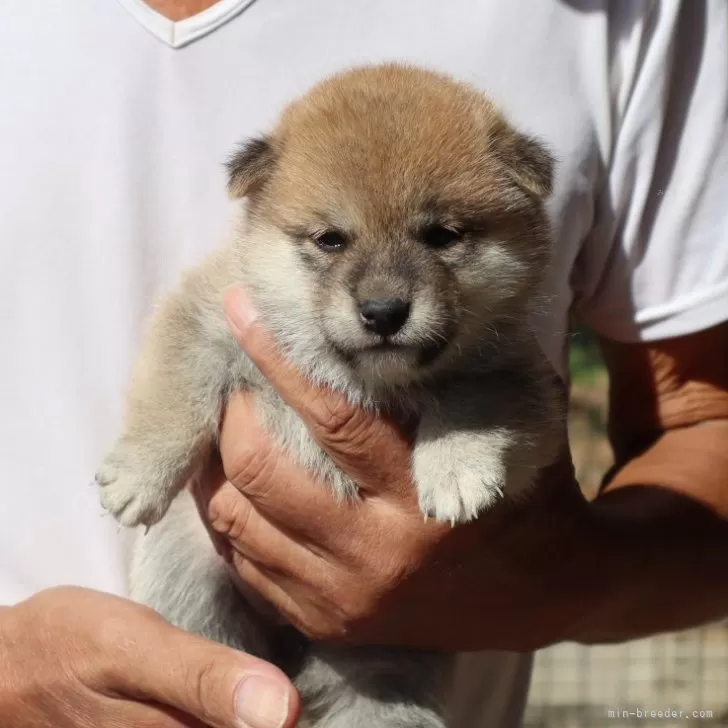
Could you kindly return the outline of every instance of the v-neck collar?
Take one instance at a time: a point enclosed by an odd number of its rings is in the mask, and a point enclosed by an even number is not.
[[[212,32],[233,18],[256,0],[219,0],[210,7],[195,15],[180,21],[173,21],[154,10],[142,0],[119,0],[121,5],[148,31],[160,40],[173,48],[180,48]]]

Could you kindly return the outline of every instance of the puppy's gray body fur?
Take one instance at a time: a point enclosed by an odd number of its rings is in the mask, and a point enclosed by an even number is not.
[[[179,289],[163,301],[151,321],[134,371],[124,432],[97,472],[103,505],[125,525],[158,524],[137,541],[131,575],[132,597],[149,605],[179,627],[273,660],[271,624],[244,599],[210,544],[185,485],[207,464],[216,446],[221,414],[228,398],[237,390],[253,390],[258,408],[270,432],[297,462],[323,479],[342,497],[356,497],[356,486],[333,463],[246,356],[230,334],[223,315],[222,296],[234,286],[244,285],[283,352],[309,379],[343,392],[352,402],[366,408],[397,407],[419,416],[412,468],[423,513],[455,524],[473,518],[504,495],[518,497],[532,482],[537,471],[554,460],[559,444],[561,412],[552,376],[527,325],[528,305],[542,272],[547,237],[540,199],[551,184],[539,179],[539,147],[528,148],[535,161],[518,146],[529,142],[508,128],[482,96],[436,74],[393,66],[349,72],[322,86],[309,104],[319,111],[362,96],[376,123],[376,100],[384,88],[403,101],[404,116],[413,98],[436,107],[443,98],[473,105],[462,113],[482,114],[498,134],[511,135],[513,185],[498,200],[501,207],[531,218],[511,250],[507,223],[488,245],[475,234],[467,252],[420,252],[403,224],[398,258],[377,248],[364,267],[358,258],[319,258],[289,230],[307,204],[286,191],[296,159],[286,159],[285,149],[311,130],[305,105],[293,113],[276,140],[245,153],[231,174],[231,191],[252,200],[230,242],[184,279]],[[304,703],[304,724],[322,728],[436,728],[448,725],[440,701],[452,657],[398,649],[310,646],[295,679]],[[404,351],[371,356],[352,303],[354,289],[408,295],[413,302],[411,318],[400,337]],[[370,212],[349,210],[350,220],[359,219],[358,244],[376,237]],[[481,174],[492,174],[493,185],[508,186],[506,161],[484,159]],[[410,349],[446,340],[431,362],[419,365]],[[375,200],[372,209],[386,208],[380,229],[396,237],[397,210]],[[397,152],[413,157],[411,176],[423,165],[410,139],[402,137]],[[396,173],[379,165],[368,176],[389,179]],[[408,217],[416,203],[406,193],[401,215]],[[341,207],[368,192],[355,188]],[[467,194],[478,195],[466,182]]]

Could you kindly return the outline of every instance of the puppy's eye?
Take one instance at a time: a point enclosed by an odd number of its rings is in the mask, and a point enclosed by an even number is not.
[[[439,249],[447,247],[459,241],[462,237],[462,233],[456,230],[440,225],[431,225],[424,229],[421,234],[422,241],[429,247]]]
[[[336,231],[327,231],[314,235],[313,238],[317,245],[322,249],[326,251],[337,251],[342,250],[347,246],[347,241],[344,235]]]

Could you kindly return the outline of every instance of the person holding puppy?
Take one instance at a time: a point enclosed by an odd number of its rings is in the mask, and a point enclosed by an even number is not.
[[[283,674],[265,663],[175,630],[153,613],[124,599],[125,549],[112,524],[100,518],[96,492],[84,487],[118,420],[123,383],[150,297],[211,246],[227,217],[221,162],[236,141],[265,127],[284,103],[311,83],[344,66],[395,58],[443,70],[489,91],[511,117],[550,145],[559,163],[550,210],[557,245],[540,330],[541,345],[559,374],[566,376],[567,317],[574,311],[600,335],[611,381],[610,429],[617,463],[595,503],[582,501],[567,456],[545,474],[530,501],[454,529],[423,522],[412,496],[408,433],[350,407],[308,383],[279,358],[268,333],[242,292],[227,301],[226,314],[242,347],[363,493],[357,505],[336,504],[322,485],[274,449],[243,395],[228,407],[221,435],[222,472],[199,488],[200,510],[242,579],[303,632],[318,639],[463,651],[450,697],[456,727],[520,724],[532,650],[565,639],[589,643],[627,639],[719,618],[728,613],[728,501],[726,496],[728,416],[728,130],[728,10],[723,2],[630,4],[565,2],[527,3],[350,3],[250,0],[79,3],[68,0],[37,14],[12,3],[0,9],[5,109],[0,118],[3,187],[0,232],[5,252],[0,281],[7,303],[3,317],[3,505],[0,520],[0,714],[9,726],[153,725],[290,726],[297,720],[298,698]]]

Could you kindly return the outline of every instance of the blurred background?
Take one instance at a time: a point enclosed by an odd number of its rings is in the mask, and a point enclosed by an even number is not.
[[[690,726],[728,726],[728,623],[619,645],[588,647],[565,643],[537,653],[525,727],[530,728],[593,728],[625,726],[657,727]],[[570,423],[572,450],[580,484],[587,497],[593,497],[605,472],[611,464],[611,452],[606,438],[607,380],[595,338],[587,330],[577,329],[573,335],[571,351],[572,393]],[[683,711],[678,717],[664,717],[664,711]],[[663,717],[645,715],[646,711],[663,711]]]

